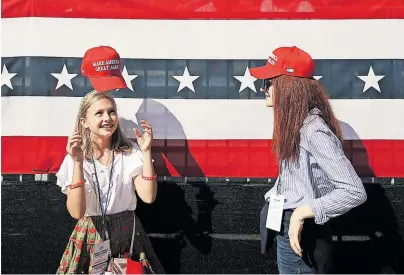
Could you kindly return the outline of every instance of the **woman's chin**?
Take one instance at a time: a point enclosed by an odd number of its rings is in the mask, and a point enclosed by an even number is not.
[[[94,133],[96,137],[97,136],[99,138],[103,139],[111,137],[113,133],[113,131],[107,130],[101,129],[103,130],[101,130],[96,133]]]
[[[267,99],[265,103],[267,107],[273,107],[273,104],[271,99]]]

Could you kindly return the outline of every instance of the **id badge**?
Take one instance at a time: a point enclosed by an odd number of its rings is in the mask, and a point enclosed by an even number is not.
[[[90,274],[102,274],[106,275],[109,274],[109,275],[113,273],[109,272],[111,273],[106,272],[108,266],[108,262],[104,262],[94,266],[92,266],[92,273]]]
[[[103,264],[107,262],[108,260],[110,248],[110,242],[111,241],[107,240],[100,243],[94,244],[94,252],[93,265],[94,267],[100,264]]]
[[[268,216],[267,214],[266,227],[269,229],[279,232],[281,228],[283,211],[284,204],[285,200],[283,195],[272,193],[269,199]]]

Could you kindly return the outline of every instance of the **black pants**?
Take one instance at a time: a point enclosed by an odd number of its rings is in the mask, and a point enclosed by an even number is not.
[[[279,273],[282,274],[324,274],[331,273],[332,263],[332,257],[331,253],[332,243],[332,237],[328,223],[325,225],[318,225],[314,223],[314,219],[306,219],[302,228],[300,245],[303,251],[300,258],[291,248],[288,234],[290,219],[293,212],[292,210],[285,210],[284,212],[281,230],[276,236],[277,246],[277,257]]]

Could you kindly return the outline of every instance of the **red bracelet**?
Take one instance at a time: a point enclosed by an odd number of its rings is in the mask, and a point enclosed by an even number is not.
[[[155,180],[157,177],[156,173],[154,176],[150,177],[145,177],[142,173],[142,179],[146,180],[151,181]]]
[[[75,184],[70,185],[69,188],[72,189],[79,187],[85,184],[86,181],[84,180],[82,180],[80,181]]]

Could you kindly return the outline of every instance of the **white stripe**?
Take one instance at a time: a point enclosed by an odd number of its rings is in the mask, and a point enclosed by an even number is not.
[[[123,58],[182,59],[267,59],[271,50],[279,46],[295,45],[306,50],[316,59],[404,59],[404,40],[400,34],[404,28],[404,20],[393,19],[373,20],[125,20],[103,19],[35,18],[13,18],[9,19],[2,19],[2,57],[27,56],[82,57],[88,48],[100,45],[109,45],[115,48]]]
[[[212,100],[170,99],[148,100],[143,103],[143,99],[117,98],[118,112],[121,117],[127,119],[126,123],[121,123],[126,133],[133,137],[132,129],[139,119],[147,119],[154,129],[154,135],[156,139],[225,139],[271,139],[273,130],[273,117],[272,108],[265,107],[264,100]],[[81,98],[63,97],[2,97],[2,136],[69,136],[72,131],[76,114]],[[342,99],[340,100],[330,100],[338,119],[343,122],[343,130],[345,139],[404,139],[404,129],[398,121],[404,117],[404,100],[396,99],[355,99]],[[146,108],[146,112],[140,111]]]

